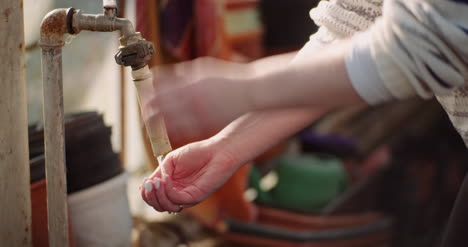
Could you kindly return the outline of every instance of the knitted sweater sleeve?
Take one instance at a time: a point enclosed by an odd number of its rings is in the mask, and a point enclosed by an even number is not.
[[[382,81],[376,80],[374,85],[356,85],[363,83],[350,78],[357,91],[363,91],[362,88],[371,88],[383,83],[390,93],[391,97],[402,99],[418,95],[424,98],[430,98],[433,94],[444,95],[451,93],[452,89],[465,84],[468,79],[468,13],[468,5],[459,1],[423,0],[385,0],[382,17],[364,34],[367,38],[363,42],[367,43],[368,51]],[[370,66],[363,64],[362,73]],[[373,91],[367,89],[362,95]],[[364,98],[375,98],[366,94]],[[349,58],[346,65],[350,67]],[[389,100],[382,97],[380,101]],[[366,53],[365,49],[360,53]],[[353,44],[354,48],[358,44]]]
[[[367,30],[382,13],[382,8],[383,0],[323,0],[319,2],[318,6],[310,11],[310,15],[313,21],[321,28],[311,37],[311,41],[325,44],[329,44],[337,40],[353,36],[355,34]]]

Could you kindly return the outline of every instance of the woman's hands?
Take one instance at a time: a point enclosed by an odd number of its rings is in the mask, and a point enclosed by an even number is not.
[[[229,62],[213,58],[206,57],[187,62],[165,66],[153,67],[154,91],[143,93],[141,97],[143,117],[147,123],[161,115],[164,117],[169,138],[174,146],[201,140],[211,137],[218,132],[233,120],[251,108],[245,82],[246,78],[254,77],[256,67],[251,64],[244,64]],[[218,93],[222,91],[230,93]]]
[[[154,71],[156,87],[159,91],[149,93],[151,103],[146,105],[152,114],[143,117],[148,118],[155,117],[162,112],[168,128],[169,136],[176,135],[189,137],[198,136],[209,128],[223,130],[210,139],[190,144],[172,152],[150,178],[145,180],[141,189],[143,199],[158,211],[178,212],[181,206],[189,207],[203,200],[227,181],[230,176],[242,165],[259,155],[275,144],[302,129],[329,110],[329,107],[305,107],[255,111],[229,122],[247,109],[257,106],[250,99],[258,89],[253,92],[242,88],[252,82],[262,82],[261,78],[270,78],[274,83],[266,87],[264,91],[269,94],[268,90],[287,93],[287,89],[293,81],[284,80],[284,74],[276,79],[274,72],[288,66],[288,62],[281,63],[277,60],[268,58],[262,62],[248,65],[235,64],[213,59],[202,59],[177,65],[169,68],[158,68]],[[314,99],[313,95],[328,96],[319,91],[309,94],[305,97]],[[237,100],[246,96],[244,101]],[[272,99],[271,95],[264,99]],[[236,88],[241,83],[241,88]],[[229,123],[228,127],[224,128]]]
[[[164,118],[166,125],[170,130],[169,135],[198,136],[205,132],[217,130],[218,131],[240,116],[248,112],[252,109],[251,102],[248,97],[247,86],[245,82],[228,79],[219,77],[220,78],[209,78],[203,79],[194,83],[189,82],[184,84],[162,89],[156,94],[147,107],[153,108],[154,115],[148,116],[146,120],[150,122],[161,113]],[[220,91],[229,93],[217,93]]]
[[[198,131],[205,128],[222,128],[235,119],[249,112],[295,108],[322,108],[331,109],[365,103],[354,89],[349,79],[344,59],[350,46],[349,40],[336,43],[333,47],[328,47],[315,51],[313,56],[306,56],[289,63],[279,64],[274,68],[263,73],[255,63],[245,65],[226,62],[214,59],[202,59],[178,65],[168,73],[162,68],[158,68],[161,72],[155,72],[155,81],[177,81],[186,83],[165,83],[161,86],[157,87],[157,91],[150,94],[152,98],[145,107],[155,114],[145,117],[152,118],[160,114],[164,116],[167,125],[178,131]],[[158,80],[158,74],[163,76]]]
[[[148,178],[144,180],[140,190],[143,199],[156,210],[162,212],[166,211],[171,212],[176,212],[180,211],[181,207],[185,208],[190,207],[202,201],[226,182],[239,167],[239,163],[234,156],[223,149],[223,140],[216,138],[211,138],[204,141],[192,143],[176,150],[170,153],[165,159],[160,167]]]

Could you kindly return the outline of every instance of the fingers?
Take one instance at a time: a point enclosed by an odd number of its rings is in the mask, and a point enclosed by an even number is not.
[[[173,175],[175,166],[174,161],[174,154],[178,152],[177,150],[170,152],[164,159],[160,167],[161,173],[160,179],[165,180],[165,177]]]
[[[140,189],[141,197],[142,197],[144,201],[148,203],[148,199],[147,199],[146,195],[145,191],[146,192],[144,188],[144,184],[146,181],[146,179],[145,179],[142,184],[139,189]]]
[[[162,175],[162,169],[160,165],[158,168],[156,168],[154,172],[149,176],[147,177],[150,179],[158,178],[161,179]]]
[[[165,187],[166,187],[164,182],[160,180],[161,186],[160,188],[156,190],[156,194],[160,204],[161,208],[166,211],[171,212],[175,212],[179,211],[179,205],[177,205],[170,201],[167,196],[165,191],[166,191]]]
[[[166,194],[165,184],[158,176],[161,172],[157,172],[151,179],[145,179],[141,188],[141,195],[144,201],[146,202],[156,210],[160,212],[176,212],[180,211],[180,205],[174,203],[169,200]]]
[[[160,212],[177,212],[181,211],[181,208],[187,208],[192,206],[196,204],[193,199],[188,193],[182,191],[178,191],[172,186],[172,182],[169,178],[163,181],[156,177],[153,179],[146,179],[141,189],[141,195],[144,201],[146,202],[156,210]],[[170,194],[171,196],[167,195]]]
[[[161,207],[165,210],[171,212],[176,212],[180,210],[180,204],[175,203],[167,197],[167,191],[173,191],[172,182],[168,184],[167,181],[171,181],[168,177],[173,174],[174,170],[174,164],[173,155],[169,154],[163,162],[163,164],[158,168],[157,173],[159,173],[159,177],[154,179],[154,182],[160,184],[160,188],[157,189],[156,195],[159,201]]]
[[[155,189],[157,188],[150,179],[146,179],[143,184],[142,189],[142,196],[145,201],[156,210],[160,212],[162,212],[164,211],[162,207],[161,207],[158,199],[155,195]]]

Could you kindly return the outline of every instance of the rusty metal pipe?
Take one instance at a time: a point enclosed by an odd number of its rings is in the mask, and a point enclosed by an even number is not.
[[[43,20],[41,25],[40,40],[40,45],[42,49],[42,66],[43,88],[44,116],[44,130],[45,152],[47,195],[48,214],[49,246],[51,247],[68,246],[69,242],[68,227],[68,215],[66,199],[65,151],[64,128],[63,88],[62,67],[62,46],[65,44],[63,36],[67,31],[66,19],[67,9],[56,9],[47,14]]]
[[[139,39],[140,35],[135,35],[135,31],[130,21],[115,17],[116,9],[105,5],[104,14],[93,15],[83,14],[78,10],[70,9],[56,9],[48,13],[42,21],[40,35],[40,45],[42,49],[42,67],[44,110],[44,130],[46,170],[49,234],[49,247],[63,247],[69,245],[68,224],[68,213],[66,195],[65,143],[64,128],[63,80],[62,73],[62,48],[64,44],[64,33],[76,34],[83,30],[109,32],[120,30],[124,36],[120,40],[128,45]]]

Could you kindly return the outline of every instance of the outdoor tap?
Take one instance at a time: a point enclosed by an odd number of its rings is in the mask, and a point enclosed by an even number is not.
[[[136,32],[131,22],[127,19],[117,17],[117,5],[115,0],[103,0],[103,14],[85,14],[74,8],[53,10],[46,15],[41,24],[39,45],[42,51],[41,61],[42,65],[43,92],[44,108],[44,134],[47,192],[48,212],[49,246],[54,247],[68,246],[69,242],[68,229],[68,216],[66,186],[64,118],[62,61],[62,48],[65,44],[64,37],[66,33],[75,35],[84,30],[102,32],[121,31],[120,46],[119,51],[116,56],[117,63],[127,66],[131,66],[133,70],[132,74],[139,93],[143,91],[153,91],[152,76],[147,64],[154,52],[153,45],[142,38],[140,34]],[[152,141],[154,154],[160,158],[167,153],[172,150],[168,140],[163,120],[159,120],[146,124],[148,133]]]

